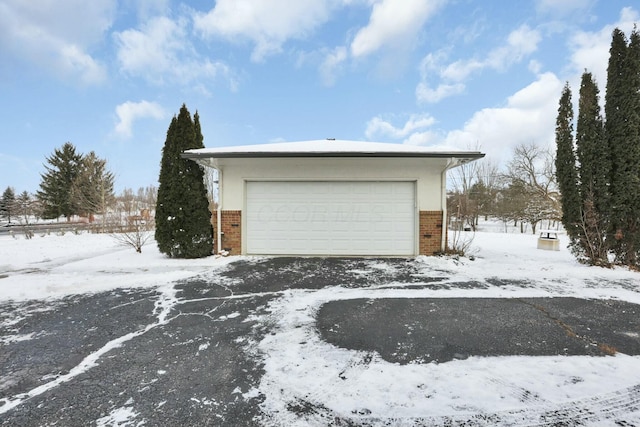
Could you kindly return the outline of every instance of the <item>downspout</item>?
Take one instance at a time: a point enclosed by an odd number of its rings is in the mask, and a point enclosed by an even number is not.
[[[198,161],[202,167],[208,167],[215,170],[217,173],[217,177],[218,197],[216,213],[216,235],[214,238],[217,242],[218,253],[222,252],[222,240],[221,221],[222,199],[222,169],[218,166],[214,166],[214,163],[210,163],[205,161]],[[210,196],[214,197],[214,193]]]
[[[448,224],[447,223],[447,214],[446,175],[449,169],[453,167],[457,164],[457,160],[454,158],[450,158],[447,163],[441,174],[441,196],[442,218],[441,241],[441,252],[445,253],[446,249],[446,240]]]
[[[216,225],[217,237],[217,245],[218,253],[222,253],[222,239],[221,220],[222,202],[223,198],[222,185],[222,170],[218,167],[216,169],[218,173],[218,206],[216,210],[216,219],[217,227]]]

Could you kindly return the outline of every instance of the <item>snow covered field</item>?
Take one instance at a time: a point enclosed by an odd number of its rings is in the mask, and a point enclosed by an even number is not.
[[[36,299],[91,292],[100,292],[123,287],[153,287],[189,277],[209,270],[215,265],[222,265],[233,260],[229,258],[219,259],[210,258],[191,260],[181,260],[169,259],[158,252],[155,241],[151,240],[143,249],[141,254],[136,253],[131,247],[124,246],[108,235],[102,234],[78,234],[68,233],[61,235],[52,234],[42,237],[36,234],[30,241],[19,235],[15,239],[8,235],[0,236],[0,277],[6,276],[0,280],[0,300],[19,300]]]
[[[259,342],[248,342],[246,350],[263,359],[265,373],[257,387],[244,394],[246,399],[264,394],[263,411],[278,425],[324,425],[326,415],[316,411],[302,416],[286,409],[290,402],[301,397],[328,412],[347,415],[358,421],[375,424],[392,418],[394,425],[414,425],[417,419],[425,425],[467,420],[477,414],[498,414],[503,423],[511,425],[529,425],[541,415],[555,411],[568,420],[578,416],[594,425],[615,425],[616,419],[640,425],[640,357],[621,354],[609,357],[570,356],[532,357],[476,357],[444,363],[398,365],[358,352],[335,347],[321,340],[315,328],[315,313],[327,301],[360,298],[495,298],[574,297],[588,299],[616,299],[640,305],[640,274],[623,269],[590,268],[577,263],[567,249],[563,238],[560,252],[536,250],[537,236],[530,235],[479,232],[475,234],[471,250],[475,260],[438,257],[419,257],[417,261],[425,275],[442,277],[442,283],[480,282],[486,285],[475,289],[414,289],[399,283],[387,286],[351,289],[339,286],[315,290],[288,290],[270,302],[268,313],[255,317],[258,321],[272,325],[274,331]],[[105,235],[67,234],[63,236],[36,236],[31,240],[0,236],[0,300],[46,299],[81,293],[100,292],[115,288],[166,287],[178,280],[200,275],[209,275],[242,257],[172,260],[160,255],[153,241],[138,254]],[[360,274],[367,276],[390,267],[383,261],[372,260]],[[496,280],[523,282],[526,286],[495,286]],[[340,374],[347,379],[335,381]]]

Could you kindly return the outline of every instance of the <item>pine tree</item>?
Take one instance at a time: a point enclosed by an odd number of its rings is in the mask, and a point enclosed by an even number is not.
[[[623,32],[617,28],[613,31],[607,73],[607,87],[605,99],[605,114],[606,118],[605,127],[605,135],[608,149],[610,154],[611,164],[612,203],[615,203],[618,193],[614,187],[615,182],[614,178],[617,174],[619,159],[624,153],[618,153],[624,145],[624,125],[625,119],[624,114],[624,107],[625,89],[623,80],[624,72],[624,68],[627,46],[627,41]],[[611,207],[616,211],[615,205]]]
[[[202,134],[198,111],[194,115],[194,129],[196,136],[196,147],[200,148],[204,148],[204,138]]]
[[[79,212],[86,216],[92,221],[94,214],[101,214],[104,220],[108,208],[113,205],[115,200],[114,187],[114,175],[107,168],[107,161],[98,157],[92,150],[90,153],[82,157],[79,167],[78,174],[73,183],[72,190],[72,198],[74,203],[78,208]]]
[[[625,163],[627,175],[626,184],[627,195],[626,222],[628,238],[626,240],[626,265],[640,268],[640,34],[635,27],[631,34],[627,58],[629,97],[628,123],[629,131],[627,138],[628,150]]]
[[[571,100],[571,90],[567,82],[564,88],[560,99],[556,124],[556,133],[555,137],[557,149],[556,158],[556,176],[561,195],[562,215],[562,222],[571,240],[573,248],[577,244],[580,234],[579,224],[581,220],[580,207],[581,203],[578,186],[578,180],[576,166],[576,158],[574,152],[573,129],[573,108]]]
[[[11,224],[13,215],[15,218],[16,205],[16,199],[15,192],[13,188],[9,186],[4,191],[0,200],[0,214]]]
[[[76,152],[75,146],[68,142],[63,145],[61,149],[55,149],[53,154],[46,159],[49,166],[45,165],[46,172],[41,175],[41,180],[40,189],[37,193],[37,197],[42,204],[43,212],[43,218],[57,218],[64,215],[69,221],[71,216],[78,213],[72,197],[72,186],[79,173],[82,156]]]
[[[184,103],[177,117],[174,116],[168,129],[165,143],[162,153],[156,211],[156,228],[155,237],[160,251],[170,257],[183,258],[196,258],[211,255],[213,248],[213,235],[206,191],[202,169],[193,161],[181,158],[181,153],[188,149],[204,148],[198,113],[192,119]]]
[[[640,91],[640,36],[634,28],[629,45],[623,32],[616,28],[613,33],[607,75],[607,93],[605,99],[605,112],[606,116],[605,131],[608,148],[611,154],[611,169],[610,188],[611,200],[610,231],[614,238],[613,250],[616,256],[616,261],[627,265],[637,267],[640,248],[640,102],[638,95]]]
[[[579,252],[586,257],[586,261],[593,265],[609,265],[606,242],[606,235],[608,214],[609,192],[608,188],[610,171],[608,150],[604,136],[604,130],[598,95],[599,91],[591,73],[585,71],[582,76],[576,132],[576,148],[578,164],[578,169],[581,216],[580,229]]]
[[[579,108],[576,131],[577,158],[579,162],[580,191],[583,202],[589,193],[593,194],[594,204],[599,211],[605,216],[608,209],[608,188],[610,172],[609,153],[604,136],[604,126],[599,101],[599,90],[590,72],[584,72],[582,78],[579,102]]]

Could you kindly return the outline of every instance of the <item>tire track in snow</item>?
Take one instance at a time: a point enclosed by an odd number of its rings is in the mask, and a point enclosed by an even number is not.
[[[618,421],[640,410],[640,384],[599,396],[574,401],[553,407],[539,408],[529,408],[515,411],[480,414],[468,417],[444,417],[437,419],[426,419],[412,420],[411,425],[432,425],[436,426],[445,425],[486,426],[492,425],[525,426],[537,427],[564,425],[562,426],[597,425],[601,422],[612,420]],[[635,422],[639,421],[636,416],[631,421]]]
[[[161,294],[155,303],[154,308],[154,313],[157,317],[157,321],[148,325],[144,328],[119,337],[108,342],[98,350],[88,355],[77,365],[71,369],[68,373],[58,377],[54,380],[39,386],[27,392],[11,397],[0,399],[0,414],[4,414],[32,398],[38,396],[63,384],[86,372],[97,365],[100,358],[110,351],[123,345],[124,343],[144,334],[149,331],[159,326],[166,324],[172,319],[168,317],[173,307],[177,305],[179,301],[176,296],[177,291],[172,284],[158,288]]]
[[[599,426],[605,421],[613,421],[619,425],[635,425],[640,419],[640,384],[600,396],[570,402],[555,406],[546,404],[541,406],[519,410],[490,413],[481,413],[456,416],[392,418],[368,417],[366,411],[353,411],[353,416],[340,415],[320,403],[311,401],[301,397],[287,403],[287,410],[298,415],[303,424],[297,423],[289,418],[288,422],[297,425],[321,425],[328,420],[333,420],[336,425],[363,426],[425,427],[454,426],[476,427],[495,426],[524,427],[581,426]],[[286,425],[284,422],[276,425]]]

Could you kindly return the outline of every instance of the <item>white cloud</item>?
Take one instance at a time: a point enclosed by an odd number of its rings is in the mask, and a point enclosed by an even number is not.
[[[415,145],[434,146],[439,143],[442,139],[441,133],[434,131],[423,131],[421,132],[415,132],[408,136],[403,142],[404,143],[410,145]]]
[[[477,112],[465,124],[462,129],[449,132],[441,143],[452,149],[462,149],[479,143],[483,149],[491,157],[498,160],[505,160],[510,157],[512,148],[520,143],[535,143],[542,147],[552,146],[555,138],[555,120],[557,113],[558,101],[564,84],[552,72],[539,75],[537,80],[508,98],[506,105],[500,108],[486,108]]]
[[[402,127],[397,127],[380,117],[375,117],[368,122],[365,134],[368,139],[375,139],[380,137],[384,137],[394,139],[400,139],[405,138],[415,133],[420,130],[431,127],[435,123],[435,119],[428,114],[413,114],[409,118]]]
[[[341,45],[331,48],[324,47],[317,50],[313,55],[303,54],[304,58],[314,57],[321,58],[316,61],[323,83],[330,86],[335,83],[336,75],[349,59],[365,57],[384,48],[407,50],[411,48],[417,35],[425,23],[447,0],[298,0],[294,2],[287,0],[218,0],[213,8],[205,13],[195,13],[194,18],[194,28],[205,38],[219,37],[235,42],[249,41],[253,46],[251,59],[256,62],[264,61],[267,57],[281,52],[286,42],[293,39],[305,39],[323,25],[330,20],[332,13],[341,8],[357,5],[372,8],[368,24],[357,31],[351,41],[347,41],[346,46]]]
[[[367,56],[377,51],[383,47],[402,47],[410,43],[425,23],[439,8],[445,2],[441,0],[379,0],[374,3],[373,8],[368,25],[359,30],[351,44],[351,53],[355,58]]]
[[[291,38],[303,38],[328,20],[331,9],[340,2],[333,0],[298,0],[294,1],[286,0],[218,0],[213,8],[207,14],[199,13],[194,16],[194,27],[206,37],[219,36],[233,41],[243,39],[253,42],[255,46],[252,55],[252,60],[259,62],[269,55],[280,52],[284,43]]]
[[[117,5],[116,0],[97,0],[89,2],[82,0],[69,0],[62,2],[55,2],[44,0],[5,0],[0,5],[0,49],[4,49],[47,70],[51,70],[61,76],[71,78],[78,78],[83,84],[96,84],[105,80],[107,75],[104,65],[89,54],[89,49],[103,39],[106,32],[112,25]]]
[[[590,8],[593,4],[595,0],[536,0],[536,7],[539,12],[546,13],[553,16],[565,16],[578,11]]]
[[[89,55],[84,52],[76,45],[64,45],[59,47],[60,57],[57,65],[61,67],[65,74],[78,75],[84,84],[97,84],[107,79],[105,66],[95,60]]]
[[[172,20],[166,17],[160,16],[149,19],[140,29],[130,29],[113,34],[119,49],[117,55],[121,70],[131,75],[139,75],[155,83],[164,83],[166,78],[172,82],[192,83],[202,78],[214,78],[221,76],[228,78],[233,89],[236,83],[228,66],[220,61],[213,62],[200,57],[188,38],[187,19]]]
[[[420,66],[421,80],[416,89],[416,97],[418,102],[435,103],[447,97],[462,93],[465,88],[464,82],[474,73],[487,68],[502,72],[516,63],[520,62],[527,56],[536,51],[541,40],[541,36],[538,30],[532,29],[525,24],[510,33],[505,44],[493,49],[482,59],[474,58],[455,61],[445,66],[445,62],[450,52],[444,50],[428,54],[422,61]],[[432,84],[431,81],[440,79],[437,84]]]
[[[327,53],[320,67],[320,72],[324,85],[331,86],[335,83],[336,77],[336,73],[347,59],[348,55],[347,49],[343,46],[339,46]]]
[[[443,99],[462,93],[465,89],[465,85],[461,83],[449,84],[440,84],[435,89],[428,86],[426,82],[420,82],[416,89],[416,97],[421,102],[432,103],[436,103]]]
[[[358,59],[372,54],[385,48],[388,56],[382,59],[379,70],[384,75],[397,73],[398,69],[398,53],[407,52],[414,46],[414,41],[425,23],[446,0],[342,0],[343,5],[362,3],[372,8],[368,24],[358,30],[348,47],[344,46],[338,46],[331,50],[325,49],[320,50],[325,59],[320,63],[319,71],[324,84],[330,86],[335,83],[336,75],[349,59]]]
[[[540,74],[540,73],[542,69],[542,65],[539,61],[535,60],[530,60],[532,61],[529,61],[528,69],[533,73],[536,74]]]
[[[440,72],[440,77],[446,80],[451,81],[460,82],[465,80],[475,71],[485,68],[489,64],[485,61],[481,61],[474,59],[468,60],[459,60],[452,63],[443,68]]]
[[[507,39],[507,44],[494,50],[489,53],[485,65],[497,70],[502,70],[515,63],[519,62],[525,57],[536,51],[541,38],[539,31],[531,28],[525,24],[510,33]]]
[[[184,51],[186,47],[183,43],[186,39],[186,32],[184,28],[184,22],[178,23],[166,17],[156,17],[148,20],[141,30],[131,29],[113,34],[119,46],[117,57],[120,63],[121,69],[132,74],[146,73],[149,78],[160,78],[176,61],[176,56],[180,51]]]
[[[132,136],[132,128],[135,121],[146,118],[150,118],[159,120],[165,118],[167,115],[163,108],[157,103],[144,100],[143,101],[137,102],[128,101],[121,104],[116,107],[116,114],[118,118],[118,121],[115,126],[114,132],[122,137],[129,138]]]
[[[613,30],[617,27],[623,31],[628,35],[632,31],[634,24],[640,21],[640,15],[638,11],[630,7],[621,9],[619,22],[604,26],[601,30],[594,32],[590,32],[580,31],[574,34],[568,45],[573,48],[571,56],[571,68],[574,74],[573,80],[579,83],[579,77],[585,69],[591,72],[594,76],[602,92],[604,93],[606,84],[607,69],[609,58],[609,51],[611,43],[611,35]]]
[[[508,98],[504,106],[496,108],[485,108],[474,113],[462,127],[441,135],[429,130],[417,130],[405,138],[405,142],[426,144],[438,149],[461,150],[479,144],[488,157],[502,164],[511,157],[513,148],[519,143],[534,143],[545,148],[554,148],[555,134],[555,119],[557,115],[558,102],[564,83],[556,74],[548,72],[537,75],[537,79]],[[444,66],[449,52],[445,51],[436,52],[426,56],[421,65],[422,81],[416,90],[418,99],[429,100],[441,99],[437,90],[444,93],[446,84],[462,83],[473,71],[484,68],[498,69],[520,61],[536,49],[539,41],[528,39],[537,35],[526,27],[522,27],[511,34],[506,44],[496,49],[483,60],[469,60]],[[635,22],[640,21],[640,12],[630,7],[621,10],[618,21],[593,32],[578,31],[571,37],[568,44],[572,50],[569,62],[572,84],[579,88],[579,78],[585,68],[594,73],[602,92],[606,81],[606,72],[612,30],[617,27],[629,34]],[[444,74],[451,80],[444,80],[433,90],[427,84],[429,78],[440,77]],[[543,66],[534,59],[528,62],[529,71],[539,73]]]
[[[135,0],[134,6],[135,6],[139,19],[144,20],[148,19],[154,16],[161,15],[165,15],[169,14],[171,9],[170,0]]]
[[[541,34],[536,30],[530,29],[527,25],[523,25],[509,34],[505,44],[490,51],[486,57],[481,60],[474,58],[467,60],[459,60],[445,67],[441,73],[441,77],[447,80],[460,82],[467,79],[469,75],[476,71],[488,68],[501,71],[507,68],[511,65],[520,61],[526,56],[537,50],[537,46],[541,40]]]

